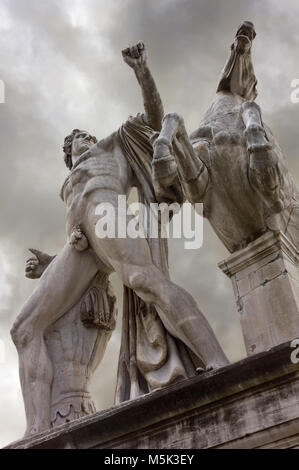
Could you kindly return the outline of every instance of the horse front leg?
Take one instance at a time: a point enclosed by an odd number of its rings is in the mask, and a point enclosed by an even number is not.
[[[202,202],[203,197],[209,180],[208,170],[200,158],[201,153],[209,151],[204,144],[195,151],[189,138],[186,130],[183,118],[176,113],[170,113],[164,116],[160,135],[153,144],[154,150],[154,154],[152,166],[153,168],[153,179],[163,185],[170,186],[178,175],[186,198],[192,203]]]
[[[176,162],[172,145],[174,139],[181,125],[181,119],[179,115],[175,113],[169,113],[165,115],[162,124],[162,128],[160,134],[156,133],[154,137],[153,147],[154,151],[153,155],[152,168],[153,180],[164,186],[168,187],[173,184],[178,175]]]
[[[278,213],[282,211],[284,206],[281,197],[281,189],[283,185],[283,176],[280,170],[277,156],[270,143],[263,125],[260,107],[254,101],[245,101],[242,106],[242,118],[245,125],[244,135],[247,143],[247,148],[249,155],[249,169],[248,173],[250,182],[252,186],[259,194],[271,213]]]

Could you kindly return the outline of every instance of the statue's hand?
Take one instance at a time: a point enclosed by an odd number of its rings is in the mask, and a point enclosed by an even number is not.
[[[35,256],[31,258],[26,261],[25,276],[28,278],[33,279],[37,279],[41,277],[43,273],[54,258],[54,257],[35,249],[30,249],[29,251],[35,255]]]
[[[132,47],[127,48],[122,51],[123,58],[126,63],[132,68],[135,70],[141,69],[146,66],[147,60],[147,54],[145,46],[142,42],[139,42],[138,44]]]
[[[80,252],[85,251],[90,246],[86,237],[79,226],[78,226],[73,229],[73,230],[71,234],[69,242],[76,250]]]

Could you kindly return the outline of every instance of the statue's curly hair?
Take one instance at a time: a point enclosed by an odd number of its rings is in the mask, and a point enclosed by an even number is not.
[[[82,132],[82,130],[76,129],[74,129],[71,134],[70,134],[65,138],[64,143],[63,149],[64,153],[64,161],[68,169],[71,170],[73,166],[72,161],[72,145],[75,135],[81,132]],[[96,136],[92,136],[93,139],[96,144],[97,141]]]

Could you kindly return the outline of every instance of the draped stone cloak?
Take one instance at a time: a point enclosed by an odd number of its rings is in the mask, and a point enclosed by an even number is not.
[[[118,368],[117,384],[115,398],[115,404],[128,400],[183,379],[193,376],[197,367],[202,366],[200,359],[195,357],[181,341],[170,334],[165,327],[155,307],[142,301],[132,290],[124,286],[122,337]],[[148,211],[151,203],[169,202],[184,202],[179,182],[170,188],[159,188],[159,199],[156,195],[157,191],[153,184],[151,173],[152,150],[151,139],[155,133],[146,123],[144,115],[139,114],[137,117],[131,118],[120,128],[118,133],[122,149],[134,173],[137,182],[138,196],[139,202],[144,203]],[[167,238],[148,238],[153,263],[169,278],[168,263],[168,247]],[[160,198],[163,193],[163,202]]]

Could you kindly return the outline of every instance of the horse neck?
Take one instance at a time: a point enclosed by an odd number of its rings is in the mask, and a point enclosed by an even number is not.
[[[244,99],[238,95],[233,94],[230,92],[221,92],[217,92],[210,106],[206,112],[204,116],[202,124],[205,125],[221,116],[231,113],[239,111],[240,107],[244,101]]]

